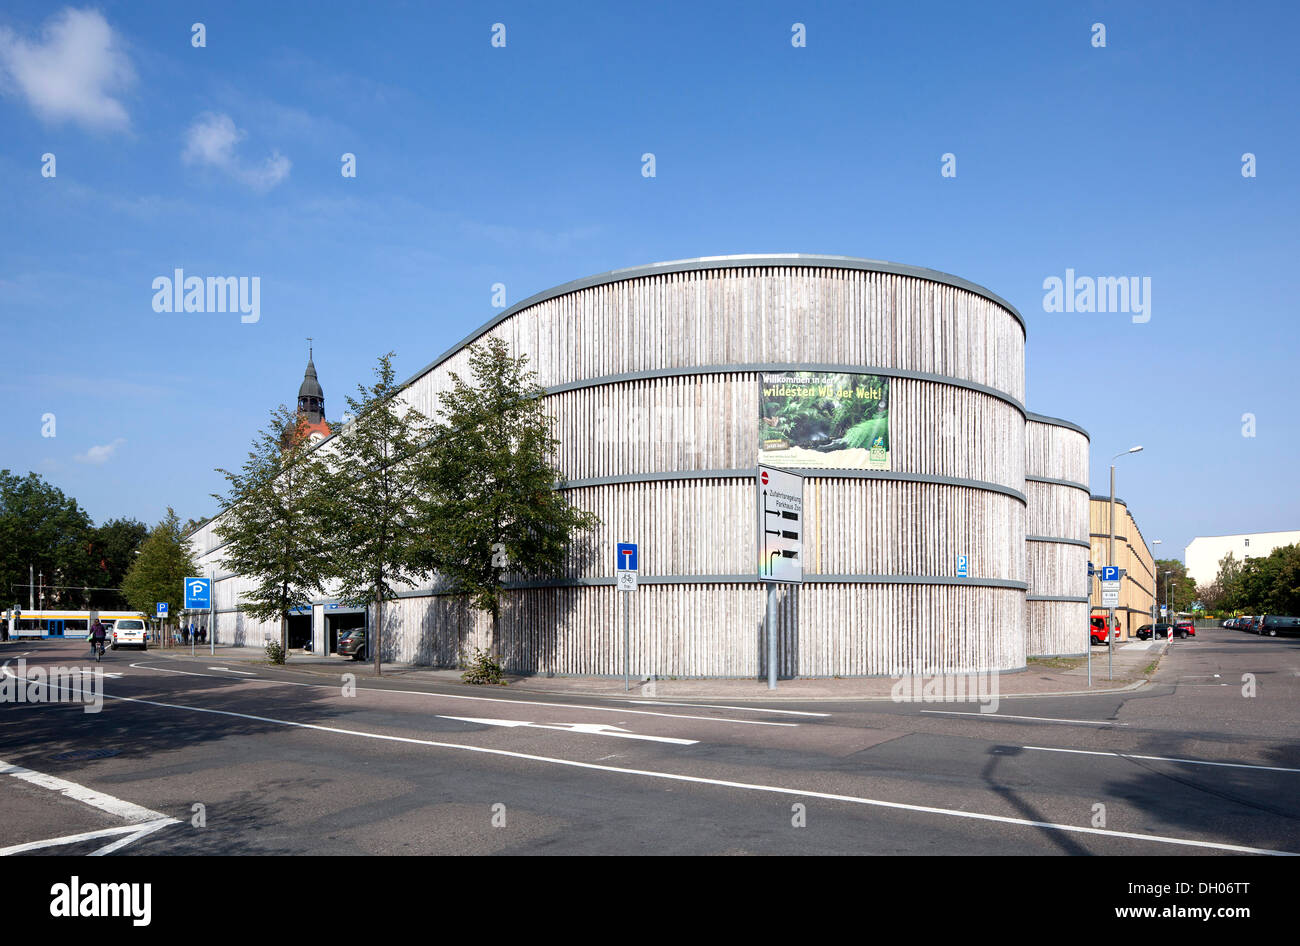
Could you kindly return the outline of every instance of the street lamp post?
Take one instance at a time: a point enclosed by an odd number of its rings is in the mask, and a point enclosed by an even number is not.
[[[1155,569],[1155,558],[1153,553],[1153,601],[1151,609],[1152,613],[1152,638],[1153,642],[1155,638],[1155,626],[1158,622],[1158,574]],[[1162,540],[1153,539],[1153,547],[1162,544]]]
[[[1109,531],[1108,564],[1116,567],[1114,547],[1115,539],[1115,468],[1114,461],[1119,457],[1143,451],[1143,446],[1137,445],[1111,458],[1110,473]],[[1108,679],[1112,679],[1113,658],[1114,624],[1115,610],[1112,606],[1109,610],[1108,649]]]
[[[1166,614],[1168,615],[1170,604],[1170,597],[1169,593],[1170,583],[1169,578],[1173,571],[1168,570],[1167,569],[1164,573],[1166,581],[1166,587],[1165,606]]]

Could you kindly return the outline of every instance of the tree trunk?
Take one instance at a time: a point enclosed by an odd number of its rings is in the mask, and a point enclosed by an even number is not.
[[[489,651],[498,662],[500,661],[499,648],[499,633],[500,619],[499,612],[500,608],[499,601],[492,611],[491,638],[489,642]]]
[[[281,632],[280,636],[281,650],[282,655],[287,662],[287,654],[288,650],[287,643],[288,618],[286,612],[282,611],[280,617]]]
[[[374,669],[376,676],[381,675],[380,640],[382,623],[383,605],[382,588],[377,588],[376,592],[375,617],[373,632],[370,636],[370,645],[372,649],[374,661]]]

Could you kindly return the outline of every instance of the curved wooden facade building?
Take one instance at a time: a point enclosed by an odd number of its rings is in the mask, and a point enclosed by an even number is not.
[[[1089,644],[1089,584],[1086,571],[1090,551],[1089,524],[1089,438],[1085,430],[1064,420],[1027,413],[1026,436],[1026,489],[1028,500],[1027,564],[1029,587],[1026,599],[1026,650],[1029,657],[1085,654]]]
[[[498,645],[511,671],[614,676],[623,668],[622,604],[633,606],[631,672],[684,677],[757,677],[766,673],[763,629],[765,594],[754,573],[757,537],[753,475],[759,448],[759,389],[762,373],[804,371],[875,375],[889,379],[889,470],[800,470],[805,476],[805,584],[782,594],[779,669],[782,676],[935,674],[1023,669],[1027,654],[1079,652],[1086,637],[1087,437],[1071,424],[1025,415],[1025,324],[1014,307],[973,283],[926,269],[844,257],[790,255],[706,258],[615,271],[551,289],[512,307],[408,380],[403,396],[431,416],[452,372],[468,377],[468,345],[500,336],[537,371],[561,446],[556,460],[571,500],[603,521],[560,580],[515,583],[502,616]],[[447,665],[486,636],[488,620],[433,584],[406,592],[387,615],[385,659]],[[228,575],[217,582],[218,627],[260,644],[263,631],[235,611],[240,578]],[[614,545],[621,540],[641,544],[640,590],[621,596],[614,588]],[[220,560],[207,525],[192,537],[205,563]],[[968,574],[958,578],[957,558],[968,556]]]

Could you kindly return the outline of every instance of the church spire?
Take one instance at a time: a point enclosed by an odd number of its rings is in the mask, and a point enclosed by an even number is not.
[[[309,358],[298,394],[297,411],[304,422],[309,437],[313,439],[323,439],[331,434],[330,426],[325,422],[324,393],[319,381],[314,363],[313,339],[309,338]]]

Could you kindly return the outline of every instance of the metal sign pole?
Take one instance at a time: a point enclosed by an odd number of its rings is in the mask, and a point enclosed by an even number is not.
[[[768,581],[767,594],[768,657],[768,689],[774,691],[777,687],[777,613],[776,600],[777,583]]]
[[[1115,631],[1114,626],[1114,617],[1115,609],[1111,608],[1109,612],[1111,626],[1108,632],[1108,680],[1113,680],[1113,675],[1112,671],[1113,665],[1113,648]]]
[[[1092,638],[1090,625],[1091,615],[1091,609],[1089,612],[1089,622],[1087,648],[1088,688],[1092,687],[1092,671],[1091,664]],[[1090,578],[1090,600],[1094,591],[1094,579]]]
[[[630,599],[625,594],[624,615],[624,662],[625,692],[630,691]]]

